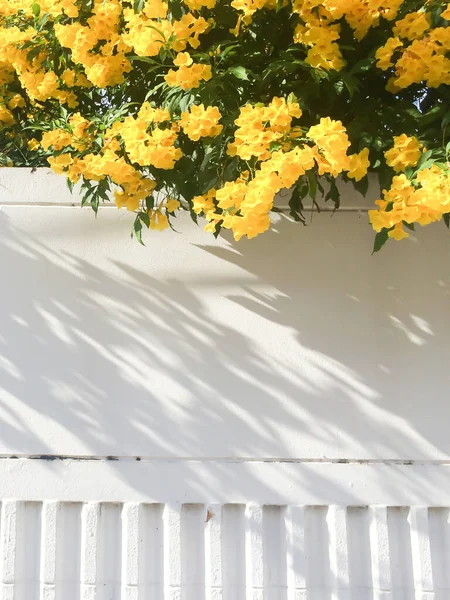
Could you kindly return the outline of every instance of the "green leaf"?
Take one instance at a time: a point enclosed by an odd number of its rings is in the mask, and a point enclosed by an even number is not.
[[[450,214],[448,213],[447,213],[443,215],[443,219],[445,224],[448,229],[450,229]]]
[[[145,2],[145,0],[134,0],[133,4],[134,12],[136,13],[140,13],[142,10],[144,6]]]
[[[334,205],[335,209],[338,209],[340,205],[340,193],[334,180],[332,180],[330,185],[330,189],[326,195],[325,197],[325,201],[332,200]]]
[[[41,9],[40,5],[36,2],[34,2],[31,7],[32,9],[33,14],[35,17],[39,17],[39,16]]]
[[[221,232],[222,227],[220,223],[217,223],[213,236],[217,239]]]
[[[146,245],[143,243],[142,236],[142,223],[140,217],[140,215],[138,215],[135,220],[134,222],[133,229],[131,236],[133,237],[133,232],[136,237],[136,238],[141,245]]]
[[[365,197],[367,195],[369,184],[368,178],[369,177],[365,176],[360,181],[352,180],[353,185],[356,190],[362,195]]]
[[[389,229],[384,228],[378,233],[377,233],[375,237],[373,250],[372,255],[377,252],[382,248],[388,239],[388,233]]]
[[[44,14],[37,24],[36,29],[39,31],[41,31],[50,19],[50,15],[51,14],[47,13],[45,14]]]
[[[315,202],[317,195],[317,180],[315,174],[312,170],[310,170],[306,172],[308,183],[309,195],[312,199],[314,203]]]
[[[248,81],[249,79],[247,71],[244,66],[237,66],[235,67],[231,67],[228,71],[232,74],[238,79],[240,80],[244,80]]]
[[[98,191],[96,190],[94,194],[92,196],[90,204],[95,214],[97,215],[99,206],[100,197]]]
[[[292,92],[288,95],[287,99],[287,103],[290,104],[295,103],[299,100],[298,99],[294,93]]]
[[[150,223],[150,218],[149,214],[141,212],[140,214],[139,212],[139,218],[149,229]]]
[[[308,192],[308,185],[304,183],[300,180],[300,182],[296,184],[292,192],[291,197],[289,201],[290,212],[290,216],[296,221],[305,224],[306,222],[302,212],[304,209],[302,201],[306,196]]]
[[[66,184],[71,193],[73,193],[74,185],[74,183],[68,178],[66,178]]]
[[[353,67],[350,72],[353,75],[365,72],[370,70],[375,62],[375,58],[373,57],[368,57],[370,58],[365,58],[357,62]]]
[[[427,169],[433,166],[434,162],[434,160],[433,159],[429,159],[425,161],[418,167],[419,172],[421,170]]]
[[[389,189],[392,182],[393,177],[393,173],[392,169],[388,168],[382,168],[378,173],[380,188],[380,192],[382,193],[384,189],[388,190]]]
[[[414,223],[409,223],[405,221],[403,221],[403,225],[407,228],[412,231],[415,231],[415,227]]]
[[[433,152],[432,150],[428,150],[425,152],[421,154],[423,155],[421,155],[417,165],[417,169],[420,170],[423,168],[424,163],[426,163],[431,156]]]
[[[447,112],[445,105],[438,105],[429,110],[428,112],[422,115],[420,122],[422,126],[426,126],[431,125],[435,121],[439,119],[443,118],[443,114]]]

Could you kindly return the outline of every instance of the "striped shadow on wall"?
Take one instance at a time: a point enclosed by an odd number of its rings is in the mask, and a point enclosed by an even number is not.
[[[181,505],[44,502],[24,502],[7,500],[2,503],[1,522],[1,600],[367,600],[450,599],[450,570],[448,566],[450,531],[448,508],[405,507],[267,506],[230,504],[209,506],[198,504]]]

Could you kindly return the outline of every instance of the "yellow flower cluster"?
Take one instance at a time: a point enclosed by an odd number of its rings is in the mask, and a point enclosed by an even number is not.
[[[186,90],[199,87],[201,81],[207,81],[211,79],[212,75],[211,66],[202,64],[194,63],[190,55],[186,51],[178,54],[173,64],[179,68],[177,70],[171,69],[165,77],[167,84],[172,87],[180,87],[184,90]]]
[[[72,116],[66,129],[56,129],[45,132],[40,143],[44,149],[62,153],[48,159],[50,165],[54,171],[60,174],[65,173],[70,180],[75,183],[83,176],[86,180],[101,181],[109,177],[113,184],[120,187],[114,193],[118,208],[124,206],[131,211],[138,210],[142,201],[156,188],[156,181],[143,175],[140,170],[132,165],[129,161],[142,166],[153,166],[159,169],[173,169],[176,161],[182,156],[181,150],[175,146],[177,139],[177,125],[174,123],[166,129],[159,127],[170,122],[170,116],[167,110],[155,109],[148,103],[144,103],[136,117],[126,117],[122,122],[116,121],[112,127],[105,132],[103,149],[99,152],[94,152],[91,147],[98,132],[89,133],[91,123],[76,113]],[[127,159],[120,155],[121,143],[126,148]],[[80,158],[76,155],[80,150],[87,152]],[[172,204],[172,211],[178,207]]]
[[[424,82],[430,87],[437,87],[443,84],[450,85],[450,59],[447,55],[450,50],[450,3],[440,16],[442,26],[432,27],[430,15],[423,10],[409,13],[402,19],[396,22],[393,30],[394,36],[388,39],[385,45],[378,49],[376,53],[377,65],[382,70],[394,69],[394,73],[388,82],[387,89],[394,93],[415,84]]]
[[[302,112],[297,102],[289,103],[284,99],[275,97],[268,106],[261,105],[257,106],[247,105],[240,109],[240,117],[234,122],[237,126],[234,141],[228,145],[228,155],[237,156],[245,160],[255,157],[261,160],[267,160],[271,156],[270,145],[283,139],[291,130],[292,119],[301,117]]]
[[[295,31],[294,38],[295,43],[302,44],[310,48],[305,61],[314,67],[329,70],[341,70],[345,64],[339,46],[341,27],[339,22],[343,17],[353,30],[356,39],[360,40],[366,36],[370,28],[378,26],[381,19],[391,20],[395,19],[403,0],[293,0],[293,12],[300,17],[300,21]]]
[[[348,176],[356,180],[360,180],[365,176],[370,165],[369,156],[369,150],[366,148],[357,154],[348,155],[347,152],[350,146],[350,142],[346,131],[341,121],[334,121],[327,117],[321,119],[319,124],[310,128],[307,136],[318,145],[314,148],[315,152],[315,158],[317,162],[319,175],[330,174],[335,178],[343,171],[348,171]]]
[[[379,232],[383,229],[389,229],[388,236],[400,240],[410,235],[403,228],[403,223],[425,225],[442,219],[443,215],[450,212],[450,170],[443,164],[433,164],[427,168],[419,169],[414,179],[407,177],[405,173],[394,176],[389,190],[383,190],[383,198],[376,201],[378,209],[369,210],[369,217],[375,231]],[[422,153],[422,145],[416,138],[403,135],[394,138],[394,147],[385,153],[387,162],[398,173],[408,168],[417,166]]]
[[[199,36],[208,30],[210,24],[202,17],[197,17],[190,13],[183,15],[180,20],[169,19],[167,3],[160,0],[147,0],[144,4],[143,10],[137,14],[131,9],[125,8],[123,13],[126,24],[125,31],[121,38],[139,56],[157,56],[162,48],[167,46],[179,53],[189,46],[196,49],[200,45]],[[205,6],[209,4],[208,8],[212,8],[215,3],[207,2]]]
[[[159,169],[173,169],[176,162],[183,156],[180,148],[176,147],[178,126],[174,123],[166,128],[160,127],[160,123],[164,123],[170,121],[170,114],[166,111],[152,112],[147,105],[143,105],[137,117],[128,116],[123,122],[116,122],[111,133],[119,136],[123,140],[128,157],[132,162],[142,166],[152,166]]]
[[[192,106],[189,111],[186,111],[181,114],[180,125],[186,134],[191,140],[196,141],[203,137],[216,137],[222,132],[223,126],[218,123],[221,118],[220,110],[216,107],[209,107],[205,108],[203,104],[196,106]]]
[[[404,134],[394,137],[394,147],[385,153],[386,163],[393,168],[395,172],[400,172],[411,166],[416,166],[422,153],[422,145],[419,140],[413,136],[409,137]]]
[[[30,100],[44,102],[50,98],[54,98],[73,107],[77,104],[76,95],[71,91],[64,91],[60,89],[57,75],[52,71],[46,71],[43,65],[46,56],[45,52],[38,52],[30,61],[28,57],[29,49],[23,48],[25,44],[30,43],[38,34],[32,26],[23,29],[13,26],[6,28],[0,27],[0,83],[5,84],[12,83],[15,75],[26,92]]]
[[[206,227],[206,231],[215,231],[217,226],[232,230],[236,241],[245,235],[252,238],[268,229],[270,225],[269,213],[273,206],[275,196],[283,189],[292,188],[305,173],[317,166],[321,174],[329,173],[335,176],[347,170],[349,176],[358,180],[366,175],[369,166],[368,149],[363,149],[359,154],[347,155],[350,144],[346,131],[341,122],[325,118],[304,133],[304,140],[313,144],[301,143],[301,129],[291,127],[293,117],[300,118],[301,111],[297,103],[289,103],[280,98],[276,98],[267,106],[245,106],[236,122],[237,127],[235,141],[227,147],[231,156],[237,155],[246,160],[256,157],[261,164],[251,178],[248,172],[243,173],[239,179],[194,199],[194,211],[205,216],[209,223]],[[282,149],[270,152],[270,144],[281,142]]]
[[[450,212],[450,173],[436,165],[431,166],[418,172],[415,186],[404,174],[394,176],[390,190],[383,190],[383,199],[377,201],[378,209],[369,211],[369,217],[375,231],[380,231],[384,228],[389,229],[388,236],[397,240],[401,240],[409,235],[403,228],[403,223],[426,225],[442,219],[443,215]]]

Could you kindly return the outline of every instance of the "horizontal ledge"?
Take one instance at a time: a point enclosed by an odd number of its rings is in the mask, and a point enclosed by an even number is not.
[[[339,457],[249,457],[242,456],[230,457],[213,456],[209,457],[183,456],[167,456],[123,455],[99,455],[53,454],[0,453],[0,461],[11,460],[72,461],[88,462],[105,461],[141,462],[164,463],[182,462],[189,463],[218,463],[233,464],[237,463],[288,464],[335,464],[358,465],[401,465],[405,466],[424,465],[433,465],[450,466],[450,459],[439,459],[373,458],[363,459]]]
[[[349,506],[358,506],[378,504],[396,506],[420,505],[433,506],[447,506],[450,495],[450,464],[378,464],[229,462],[223,461],[193,462],[176,460],[144,461],[81,461],[67,459],[60,461],[36,460],[0,460],[0,498],[19,498],[26,501],[41,501],[47,499],[75,502],[98,501],[103,502],[214,503],[244,503],[255,502],[260,504],[279,505],[300,504],[320,506],[334,504]]]
[[[14,201],[8,202],[2,201],[0,203],[0,207],[43,207],[78,208],[83,208],[90,209],[89,206],[82,207],[80,202],[44,202],[36,201],[20,202]],[[320,207],[320,210],[314,207],[307,206],[301,211],[304,213],[327,213],[358,212],[366,212],[371,208],[367,206],[361,207],[346,207],[342,206],[338,209],[327,207]],[[291,209],[288,207],[279,207],[277,206],[275,211],[271,212],[278,213],[289,214]],[[104,204],[100,205],[100,209],[106,208],[118,210],[116,206],[112,203],[108,204]]]

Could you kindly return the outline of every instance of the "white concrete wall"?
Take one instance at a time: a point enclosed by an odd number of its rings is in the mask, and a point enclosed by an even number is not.
[[[0,470],[0,498],[15,498],[35,513],[45,550],[38,557],[48,556],[43,521],[48,500],[85,504],[85,510],[101,510],[95,502],[118,502],[120,512],[131,502],[145,510],[148,502],[165,503],[171,510],[195,503],[202,515],[210,504],[250,506],[329,506],[354,507],[363,505],[449,507],[450,384],[450,235],[442,224],[424,228],[402,243],[391,242],[379,255],[371,256],[373,237],[365,211],[368,203],[349,189],[341,212],[316,214],[308,228],[280,217],[271,231],[253,241],[236,244],[228,237],[216,241],[184,217],[176,221],[179,232],[147,233],[144,248],[129,238],[133,216],[106,206],[96,218],[66,191],[64,180],[44,170],[1,169],[0,174]],[[345,518],[335,525],[333,508],[324,509],[326,560],[319,546],[314,550],[331,574],[320,595],[311,581],[297,587],[280,582],[280,592],[271,590],[270,569],[286,570],[262,558],[266,574],[257,589],[266,589],[264,599],[277,598],[315,598],[347,598],[350,588],[354,598],[413,598],[411,590],[450,599],[449,583],[429,561],[441,553],[426,529],[447,523],[448,511],[436,517],[407,508],[400,526],[382,511],[384,526],[370,526],[374,508],[364,512],[365,559],[370,566],[361,596],[345,573],[349,557],[358,555],[343,537]],[[222,598],[211,593],[204,569],[196,592],[184,591],[182,598]],[[15,590],[18,600],[38,597],[42,576],[36,576],[28,594]],[[137,598],[137,592],[119,594],[125,575],[116,591],[98,598]],[[264,539],[287,539],[279,525]],[[244,598],[225,589],[219,588],[225,600]],[[243,561],[244,584],[250,586],[248,561]],[[403,532],[400,551],[395,544],[397,524]],[[6,588],[18,581],[10,574],[1,580]],[[193,507],[199,536],[205,527]],[[5,503],[2,523],[8,522],[10,504]],[[375,532],[384,537],[382,559]],[[246,528],[230,526],[238,537]],[[397,574],[401,562],[407,584]],[[95,591],[102,581],[93,574]]]

